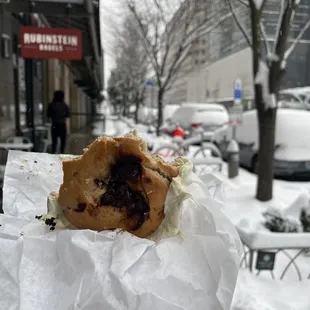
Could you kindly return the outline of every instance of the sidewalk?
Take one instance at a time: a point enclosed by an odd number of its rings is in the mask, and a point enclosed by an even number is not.
[[[83,131],[75,133],[71,133],[68,138],[66,149],[65,153],[75,155],[80,155],[83,153],[83,149],[85,148],[92,142],[96,139],[96,137],[92,135],[92,133],[91,129],[88,129]]]

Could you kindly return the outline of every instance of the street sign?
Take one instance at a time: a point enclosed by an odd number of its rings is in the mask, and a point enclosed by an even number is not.
[[[20,33],[21,56],[25,58],[46,59],[50,59],[52,58],[64,60],[81,60],[83,54],[82,33],[79,29],[39,27],[27,26],[20,26]]]
[[[146,81],[146,86],[148,86],[152,87],[153,86],[153,82],[151,80],[147,80],[149,81]]]
[[[234,89],[234,103],[237,104],[241,104],[242,94],[242,81],[240,79],[236,79],[238,80],[235,80]]]
[[[272,270],[274,269],[276,254],[276,252],[258,251],[257,255],[256,268],[258,270]]]

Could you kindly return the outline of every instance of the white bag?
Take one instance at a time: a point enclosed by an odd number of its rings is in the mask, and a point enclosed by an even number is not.
[[[170,187],[166,202],[166,217],[162,225],[152,240],[138,238],[126,232],[106,231],[100,233],[88,230],[76,230],[50,231],[42,222],[35,220],[35,216],[46,213],[46,200],[49,193],[58,189],[62,179],[61,159],[56,155],[17,152],[12,150],[9,154],[4,183],[4,215],[0,215],[0,245],[1,249],[0,270],[0,309],[13,310],[75,310],[79,309],[88,310],[128,310],[161,310],[192,309],[229,310],[237,278],[240,256],[240,241],[234,226],[225,216],[220,209],[223,204],[221,183],[216,178],[209,175],[200,179],[191,172],[191,164],[185,164],[182,177],[175,178]]]

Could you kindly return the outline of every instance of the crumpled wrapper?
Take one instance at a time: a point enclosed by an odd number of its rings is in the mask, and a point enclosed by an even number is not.
[[[153,240],[141,239],[122,231],[105,231],[100,233],[88,230],[51,230],[34,216],[46,213],[47,197],[51,191],[57,191],[62,180],[61,157],[54,155],[10,151],[5,174],[3,207],[5,214],[0,216],[0,280],[0,309],[13,310],[65,310],[96,310],[101,309],[112,310],[158,310],[194,309],[229,310],[238,274],[241,246],[238,235],[233,225],[220,210],[223,205],[223,191],[220,181],[210,174],[199,178],[193,173],[189,162],[185,162],[181,177],[175,178],[170,186],[166,203],[166,218]]]

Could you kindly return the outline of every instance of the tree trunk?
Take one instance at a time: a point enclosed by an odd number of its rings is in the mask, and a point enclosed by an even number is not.
[[[158,102],[157,100],[158,106],[157,104],[158,111],[157,128],[157,136],[161,135],[160,134],[160,129],[163,123],[163,98],[164,92],[161,90],[159,90],[158,95]]]
[[[260,86],[256,84],[255,89],[255,98],[257,107],[259,107],[257,111],[258,115],[259,137],[258,167],[258,178],[257,187],[256,198],[261,201],[268,201],[272,199],[273,188],[274,166],[274,152],[275,140],[276,118],[276,109],[264,109],[264,104],[262,94],[262,90]]]

